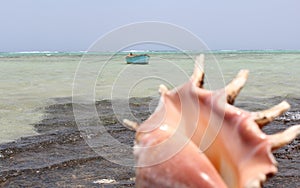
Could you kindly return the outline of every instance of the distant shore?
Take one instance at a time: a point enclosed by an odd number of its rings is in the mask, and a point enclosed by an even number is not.
[[[300,50],[296,50],[286,49],[288,50],[280,49],[282,50],[274,49],[268,49],[260,50],[256,49],[242,50],[236,50],[230,49],[226,50],[222,49],[222,50],[199,51],[188,51],[182,50],[184,51],[166,50],[159,50],[155,51],[149,50],[140,50],[122,51],[116,52],[108,51],[104,52],[88,51],[33,51],[11,52],[0,52],[0,58],[3,57],[8,57],[29,56],[67,56],[65,55],[72,56],[97,55],[126,55],[130,52],[132,52],[138,54],[148,53],[151,54],[177,54],[179,53],[194,54],[196,55],[202,53],[224,54],[232,54],[230,53],[239,54],[265,54],[263,53],[272,54],[280,53],[287,54],[300,53]]]

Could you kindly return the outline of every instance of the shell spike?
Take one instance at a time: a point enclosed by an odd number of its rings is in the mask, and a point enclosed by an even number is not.
[[[204,58],[205,58],[203,54],[200,54],[200,55],[196,57],[195,62],[193,75],[192,75],[191,79],[193,83],[194,84],[198,87],[202,88],[204,83]]]
[[[282,132],[274,134],[275,135],[270,135],[269,138],[270,141],[272,146],[272,150],[275,150],[289,143],[293,140],[299,135],[300,135],[300,125],[296,125],[289,128]]]
[[[290,107],[290,106],[286,101],[282,101],[282,102],[276,105],[269,109],[263,110],[265,111],[254,112],[253,115],[255,121],[260,127],[261,128],[265,125],[269,123],[275,119],[277,117],[281,115],[287,111]]]
[[[131,121],[127,119],[124,119],[123,121],[123,125],[127,128],[131,130],[132,130],[136,131],[139,126],[139,124],[137,122]]]
[[[167,93],[168,92],[168,88],[164,85],[162,83],[159,87],[159,93],[162,95]]]
[[[247,70],[240,70],[240,71],[234,79],[225,87],[225,91],[227,96],[227,101],[229,104],[233,104],[235,100],[235,99],[245,84],[247,80],[249,71]]]

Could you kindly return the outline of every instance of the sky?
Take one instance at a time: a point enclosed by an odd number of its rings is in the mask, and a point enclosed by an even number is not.
[[[104,36],[114,29],[133,23],[148,21],[155,21],[164,22],[176,25],[186,29],[197,36],[205,42],[210,49],[217,50],[248,50],[271,49],[281,49],[300,50],[300,0],[250,0],[246,1],[236,0],[187,0],[183,1],[169,0],[109,0],[105,1],[101,0],[1,0],[0,11],[0,52],[37,51],[86,51],[99,37]]]

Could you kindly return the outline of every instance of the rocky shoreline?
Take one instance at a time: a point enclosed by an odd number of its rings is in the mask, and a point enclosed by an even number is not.
[[[93,150],[89,146],[83,138],[76,125],[73,113],[72,102],[52,105],[45,109],[45,118],[34,127],[41,135],[23,138],[13,142],[0,145],[0,187],[134,187],[134,168],[113,163],[100,156]],[[299,137],[290,144],[274,152],[274,156],[278,162],[278,166],[279,172],[265,183],[263,187],[300,187],[300,139]],[[132,146],[134,139],[134,133],[122,126],[115,116],[112,108],[111,101],[107,100],[103,100],[96,103],[97,110],[107,132],[124,144]],[[148,105],[154,101],[150,98],[134,98],[129,101],[131,111],[135,117],[141,121],[145,120],[151,113]],[[269,134],[277,132],[284,129],[290,125],[300,124],[300,122],[279,118],[263,130]]]

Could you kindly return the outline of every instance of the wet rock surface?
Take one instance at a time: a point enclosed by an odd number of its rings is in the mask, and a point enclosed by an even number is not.
[[[71,102],[60,102],[59,104],[51,105],[45,109],[45,116],[43,120],[34,126],[41,135],[23,138],[13,142],[0,145],[0,187],[134,187],[134,168],[130,166],[125,166],[116,164],[106,159],[93,150],[86,142],[82,133],[78,128],[75,121],[72,104]],[[274,156],[278,162],[278,172],[275,176],[268,179],[263,187],[300,187],[300,139],[299,137],[290,144],[274,152]],[[115,114],[111,101],[105,100],[95,103],[101,121],[107,132],[119,142],[133,147],[134,133],[122,126]],[[129,101],[130,110],[134,117],[140,122],[145,120],[151,113],[151,105],[157,103],[157,99],[145,98],[134,98]],[[264,128],[264,130],[268,135],[285,129],[291,125],[300,124],[299,119],[293,117],[300,112],[296,111],[288,113]],[[96,126],[93,120],[87,120],[87,127],[91,127]]]

